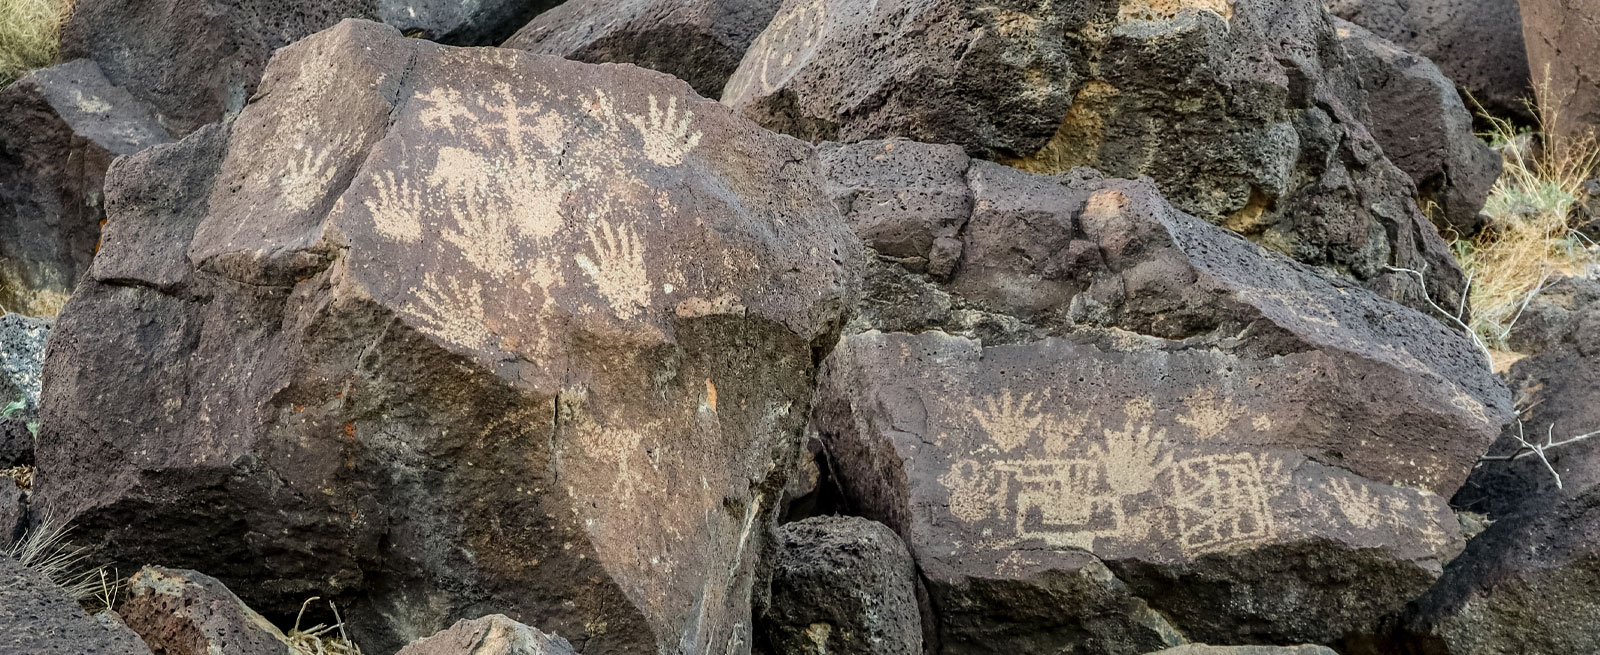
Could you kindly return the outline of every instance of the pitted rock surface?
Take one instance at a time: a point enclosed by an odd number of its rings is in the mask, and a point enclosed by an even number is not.
[[[549,635],[500,615],[491,615],[479,619],[459,621],[449,629],[428,638],[412,643],[396,655],[573,655],[577,653],[567,641],[555,635]]]
[[[766,652],[775,654],[808,653],[843,655],[919,655],[923,653],[922,632],[916,590],[918,572],[901,538],[884,525],[860,517],[820,516],[782,525],[778,530],[779,552],[775,557],[772,599],[760,626],[767,640]]]
[[[224,653],[228,655],[296,655],[282,631],[247,606],[219,581],[198,572],[146,566],[127,581],[127,595],[118,608],[123,622],[157,653],[196,654]]]
[[[408,38],[374,23],[349,21],[278,52],[257,98],[230,127],[212,128],[118,164],[109,236],[91,279],[60,318],[47,369],[40,493],[119,559],[154,559],[214,574],[267,616],[285,616],[308,595],[334,596],[347,611],[353,637],[370,651],[391,650],[491,608],[569,637],[586,652],[742,652],[749,648],[753,589],[764,584],[760,563],[806,418],[816,358],[833,343],[852,299],[860,247],[825,195],[811,147],[761,129],[667,76],[628,67],[599,67],[503,49],[456,49]],[[165,159],[189,163],[158,184],[151,178]]]
[[[1360,119],[1364,109],[1329,15],[1315,0],[1149,3],[1136,0],[1018,5],[987,0],[921,0],[896,4],[859,0],[788,1],[754,44],[724,91],[723,101],[770,129],[817,141],[855,142],[893,137],[959,145],[972,155],[1044,174],[1090,165],[1112,176],[1151,177],[1174,206],[1308,263],[1326,267],[1413,307],[1426,309],[1419,280],[1390,266],[1425,272],[1427,292],[1443,307],[1458,305],[1464,280],[1446,244],[1416,205],[1414,184],[1389,160]]]
[[[1170,207],[1149,183],[1107,179],[1087,170],[1047,177],[966,158],[957,148],[891,140],[822,148],[831,194],[877,258],[866,279],[862,312],[826,364],[813,419],[848,503],[903,535],[927,583],[944,651],[1143,653],[1189,638],[1212,643],[1326,642],[1372,629],[1427,588],[1463,546],[1457,520],[1446,503],[1511,414],[1508,394],[1470,342],[1426,316],[1288,259]]]
[[[41,574],[20,564],[8,556],[0,555],[0,652],[34,655],[151,655],[150,649],[131,632],[116,629],[91,617],[59,588]]]
[[[688,82],[702,96],[717,99],[754,38],[770,23],[782,0],[568,0],[560,6],[536,17],[502,46],[593,63],[629,63],[673,75]]]

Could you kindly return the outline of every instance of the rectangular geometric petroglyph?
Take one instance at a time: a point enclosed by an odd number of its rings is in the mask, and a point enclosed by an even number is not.
[[[1175,466],[1173,506],[1177,509],[1179,529],[1178,542],[1186,554],[1191,556],[1224,548],[1270,541],[1277,535],[1268,500],[1272,489],[1267,478],[1275,477],[1277,460],[1266,464],[1267,457],[1250,453],[1231,453],[1197,457],[1181,461]]]

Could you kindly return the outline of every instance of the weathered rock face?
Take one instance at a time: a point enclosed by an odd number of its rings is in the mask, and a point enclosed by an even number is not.
[[[280,630],[247,606],[220,582],[197,572],[146,566],[129,580],[126,599],[118,609],[125,624],[156,652],[171,655],[209,655],[213,653],[225,653],[229,655],[294,655],[286,637]]]
[[[499,44],[541,12],[561,4],[563,0],[476,0],[468,3],[458,0],[377,0],[377,17],[384,22],[399,29],[405,34],[452,45],[467,46],[491,46]]]
[[[397,655],[577,655],[571,645],[559,636],[549,635],[500,615],[492,615],[477,619],[460,621],[447,630],[428,638],[414,643],[401,650]]]
[[[0,555],[0,652],[34,655],[150,655],[150,649],[131,633],[115,630],[91,617],[47,579],[4,555]]]
[[[1600,134],[1600,70],[1596,64],[1596,43],[1600,43],[1600,26],[1589,20],[1579,20],[1574,17],[1591,15],[1595,8],[1587,2],[1571,0],[1524,0],[1519,3],[1530,71],[1536,84],[1549,83],[1549,99],[1545,101],[1556,114],[1553,124],[1543,127],[1554,134],[1573,137],[1589,134]]]
[[[1471,116],[1454,86],[1431,61],[1406,51],[1355,24],[1335,19],[1337,32],[1351,60],[1368,112],[1363,122],[1371,127],[1374,139],[1382,146],[1385,155],[1412,178],[1418,189],[1419,198],[1440,230],[1464,238],[1472,237],[1485,223],[1480,211],[1503,166],[1499,155],[1475,135]]]
[[[1548,450],[1549,465],[1560,475],[1560,484],[1539,457],[1531,455],[1512,461],[1484,461],[1452,502],[1463,510],[1485,514],[1494,523],[1469,542],[1466,552],[1446,569],[1444,579],[1420,601],[1413,627],[1428,654],[1485,655],[1492,653],[1575,653],[1600,651],[1600,626],[1585,618],[1600,612],[1600,600],[1594,593],[1600,582],[1600,440],[1584,440]],[[1513,365],[1507,378],[1525,408],[1522,435],[1533,443],[1559,442],[1600,429],[1600,321],[1600,283],[1569,278],[1555,284],[1528,309],[1527,324],[1519,322],[1520,343],[1538,351]],[[1514,424],[1489,454],[1501,457],[1519,452]]]
[[[782,0],[571,0],[529,22],[502,46],[592,63],[628,63],[671,74],[688,82],[702,96],[718,98],[728,80],[752,42],[771,20]]]
[[[884,525],[857,517],[825,516],[787,524],[778,529],[779,551],[776,557],[771,604],[760,625],[768,642],[766,651],[774,654],[919,655],[923,652],[921,626],[916,594],[916,569],[900,537]]]
[[[344,17],[374,17],[379,0],[152,0],[131,3],[120,0],[78,0],[62,32],[61,59],[88,58],[96,62],[113,85],[123,87],[139,99],[155,107],[160,122],[172,135],[183,136],[206,124],[236,115],[254,94],[261,75],[273,50],[335,24]]]
[[[1532,93],[1521,19],[1517,0],[1327,0],[1328,9],[1335,15],[1365,28],[1405,50],[1426,58],[1436,64],[1446,76],[1495,115],[1532,120],[1523,101]]]
[[[1445,307],[1458,304],[1463,279],[1448,249],[1415,204],[1413,184],[1387,159],[1359,119],[1358,99],[1346,93],[1353,83],[1329,16],[1315,0],[1160,3],[1099,1],[1086,3],[998,3],[985,0],[929,0],[885,4],[866,0],[811,0],[786,4],[752,48],[724,92],[723,101],[771,129],[814,140],[857,141],[889,137],[962,145],[970,154],[1036,172],[1059,173],[1083,164],[1122,177],[1150,176],[1174,206],[1304,261],[1339,271],[1413,307],[1423,307],[1417,280],[1386,269],[1393,266],[1428,272],[1427,290]]]
[[[1508,395],[1469,342],[1427,317],[1279,256],[1166,205],[1148,183],[1108,180],[1086,171],[1049,178],[963,157],[956,147],[884,142],[823,147],[832,194],[869,245],[885,255],[868,276],[862,316],[826,363],[813,419],[833,458],[833,471],[853,508],[894,528],[906,540],[926,581],[943,652],[1143,653],[1179,643],[1176,633],[1211,643],[1316,643],[1367,630],[1425,590],[1463,545],[1456,520],[1446,503],[1510,415]]]
[[[150,108],[107,81],[93,62],[76,61],[32,72],[0,92],[0,309],[32,315],[53,315],[58,312],[93,256],[105,213],[101,190],[105,171],[113,159],[171,139],[158,125]]]
[[[43,366],[46,348],[53,321],[48,319],[9,314],[0,314],[0,408],[19,400],[25,404],[18,413],[19,417],[36,417],[40,400]]]
[[[122,161],[111,171],[111,221],[91,275],[58,321],[46,369],[40,493],[118,558],[192,568],[216,576],[266,616],[286,616],[308,595],[336,596],[365,649],[380,653],[490,609],[568,636],[586,652],[743,652],[749,650],[750,599],[806,415],[816,360],[835,340],[855,279],[859,244],[826,198],[810,146],[762,130],[669,77],[629,67],[598,67],[508,50],[451,48],[411,39],[378,24],[349,21],[280,51],[264,76],[260,97],[233,122]]]

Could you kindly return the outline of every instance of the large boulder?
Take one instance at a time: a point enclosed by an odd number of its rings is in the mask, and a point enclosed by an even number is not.
[[[507,41],[503,46],[593,63],[628,63],[671,74],[686,81],[701,95],[717,99],[751,43],[772,19],[782,0],[572,0],[535,18]]]
[[[1327,0],[1328,9],[1335,15],[1365,28],[1406,50],[1434,62],[1448,79],[1495,115],[1526,120],[1533,119],[1525,102],[1533,94],[1518,0]],[[1543,73],[1536,69],[1534,80]]]
[[[1553,122],[1542,127],[1552,134],[1569,138],[1600,137],[1600,63],[1600,45],[1600,24],[1581,18],[1594,14],[1596,6],[1586,0],[1520,0],[1519,5],[1529,65],[1535,84],[1541,87],[1543,110]]]
[[[567,641],[556,635],[548,635],[538,630],[514,621],[503,615],[493,615],[471,620],[463,619],[447,630],[409,645],[396,655],[573,655],[577,653]]]
[[[384,22],[399,29],[405,34],[451,45],[466,46],[491,46],[499,44],[543,11],[561,4],[564,0],[475,0],[468,2],[460,0],[377,0],[377,17]]]
[[[777,655],[919,655],[923,652],[915,566],[901,538],[886,526],[860,517],[821,516],[787,524],[778,529],[779,551],[775,558],[771,605],[760,623],[768,652]]]
[[[128,580],[125,598],[117,609],[123,622],[156,652],[168,655],[296,655],[283,632],[247,606],[218,580],[197,572],[146,566]]]
[[[183,136],[206,124],[236,115],[255,93],[260,76],[273,50],[333,25],[345,17],[375,17],[379,0],[146,0],[132,3],[124,0],[77,0],[61,34],[60,55],[63,60],[86,58],[96,62],[111,82],[153,106],[160,122],[171,135]]]
[[[56,324],[46,370],[39,494],[114,558],[204,570],[268,617],[285,618],[308,596],[334,597],[346,611],[351,637],[370,652],[385,652],[491,609],[565,635],[586,652],[744,652],[749,650],[752,594],[766,574],[759,564],[805,424],[816,361],[834,342],[856,278],[858,243],[825,195],[811,146],[761,129],[665,75],[625,66],[594,66],[504,49],[452,48],[410,38],[375,23],[348,21],[278,52],[257,98],[235,121],[121,161],[112,170],[110,223],[95,266]]]
[[[53,315],[58,312],[93,256],[105,215],[102,185],[106,169],[114,158],[171,140],[156,121],[152,109],[123,90],[111,85],[93,62],[80,60],[32,72],[0,92],[0,310],[35,315]]]
[[[1036,172],[1060,173],[1082,164],[1121,177],[1150,176],[1174,206],[1304,261],[1338,271],[1412,307],[1426,308],[1421,287],[1452,312],[1465,281],[1450,251],[1418,208],[1410,179],[1389,161],[1360,120],[1360,100],[1329,16],[1316,0],[1264,0],[1160,2],[1126,1],[999,3],[988,0],[924,0],[896,4],[865,0],[797,0],[786,4],[749,51],[724,92],[723,101],[771,129],[814,140],[855,141],[893,137],[961,145],[970,154]],[[1426,285],[1390,266],[1426,272]]]
[[[1430,60],[1411,53],[1353,23],[1336,19],[1337,33],[1350,57],[1368,113],[1364,120],[1387,157],[1411,177],[1427,212],[1441,230],[1463,239],[1473,237],[1486,221],[1480,212],[1502,168],[1502,157],[1474,134],[1472,117],[1453,85]]]
[[[150,649],[129,631],[119,630],[90,616],[71,598],[42,574],[24,566],[8,556],[0,555],[0,652],[33,655],[151,655]]]
[[[1486,655],[1504,653],[1600,653],[1600,598],[1594,591],[1600,587],[1600,437],[1577,440],[1548,450],[1543,459],[1520,445],[1518,437],[1543,446],[1600,431],[1600,309],[1600,283],[1568,278],[1556,283],[1528,308],[1528,321],[1513,332],[1529,331],[1515,340],[1536,353],[1513,364],[1506,377],[1526,412],[1493,449],[1453,501],[1462,510],[1485,515],[1491,523],[1448,568],[1436,588],[1422,598],[1411,628],[1427,652],[1445,655]]]
[[[1511,415],[1508,395],[1469,340],[1421,314],[1276,254],[1168,206],[1150,183],[1111,180],[1085,170],[1050,178],[964,157],[958,148],[896,142],[823,147],[833,197],[881,259],[868,274],[862,313],[825,364],[813,417],[848,503],[904,537],[925,580],[943,652],[1143,653],[1189,639],[1221,644],[1326,642],[1371,630],[1429,587],[1463,544],[1457,521],[1446,502]]]

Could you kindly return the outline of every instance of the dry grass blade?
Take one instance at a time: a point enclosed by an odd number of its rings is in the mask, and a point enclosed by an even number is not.
[[[53,64],[57,55],[61,27],[70,11],[70,0],[0,0],[0,88],[3,88],[28,71]]]
[[[63,542],[70,530],[63,521],[56,520],[52,513],[46,512],[38,525],[5,550],[5,554],[23,565],[41,574],[60,587],[71,597],[79,602],[92,605],[97,594],[103,590],[102,576],[105,566],[90,567],[86,565],[89,552],[87,548],[69,546]]]
[[[344,630],[344,623],[334,602],[328,601],[336,620],[333,625],[318,624],[307,628],[302,628],[301,624],[307,607],[320,597],[311,597],[304,602],[296,618],[294,627],[288,634],[289,644],[295,655],[362,655],[360,648],[350,641]]]

